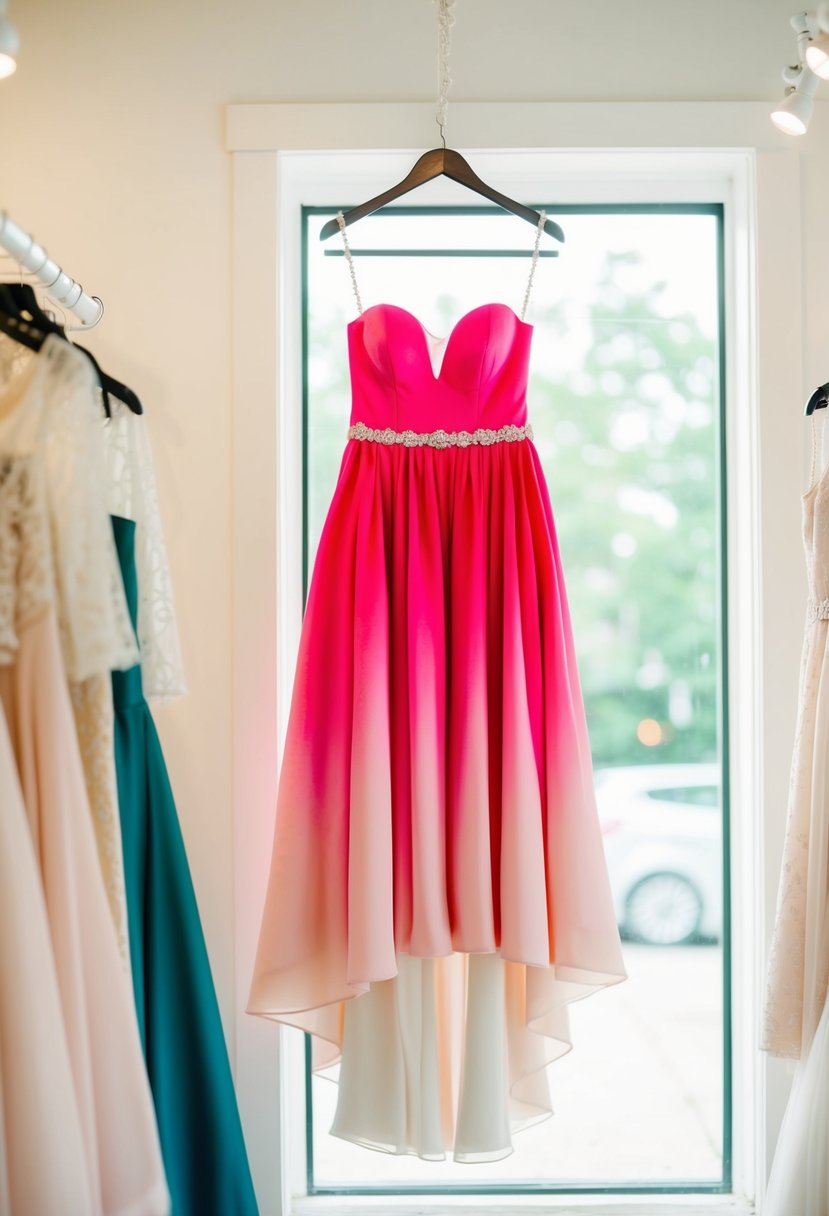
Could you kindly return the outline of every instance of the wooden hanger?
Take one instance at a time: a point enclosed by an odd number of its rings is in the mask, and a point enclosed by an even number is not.
[[[508,197],[488,185],[478,177],[465,158],[457,151],[442,146],[430,150],[421,155],[405,178],[381,194],[345,212],[343,218],[346,226],[369,215],[421,185],[440,176],[445,176],[477,193],[506,210],[537,226],[540,219],[540,213]],[[544,231],[563,243],[565,238],[562,228],[552,219],[547,218],[544,224]],[[320,232],[320,239],[324,240],[338,232],[338,224],[336,218],[325,223]]]

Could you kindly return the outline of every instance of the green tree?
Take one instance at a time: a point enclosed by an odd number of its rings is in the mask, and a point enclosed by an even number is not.
[[[597,765],[714,759],[717,755],[719,610],[718,437],[718,361],[715,341],[702,333],[695,316],[669,314],[663,304],[664,284],[656,282],[639,292],[621,289],[636,255],[610,256],[587,318],[576,320],[585,356],[576,374],[535,376],[531,390],[531,412],[550,489],[568,586],[594,758]],[[562,342],[578,340],[566,305],[560,305],[535,330]],[[661,743],[646,747],[636,735],[644,719],[660,724]]]

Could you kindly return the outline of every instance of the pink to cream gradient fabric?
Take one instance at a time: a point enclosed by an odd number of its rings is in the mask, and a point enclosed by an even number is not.
[[[566,1004],[625,977],[594,799],[590,751],[553,515],[539,459],[531,438],[440,447],[349,439],[319,546],[304,621],[279,788],[273,858],[248,1010],[311,1031],[317,1069],[337,1061],[343,1042],[363,1045],[359,1065],[345,1053],[341,1080],[363,1077],[362,1115],[341,1099],[335,1133],[391,1151],[437,1156],[452,1146],[458,1159],[477,1160],[510,1152],[509,1131],[550,1111],[544,1066],[570,1048]],[[462,316],[444,344],[442,364],[433,362],[439,344],[409,311],[386,303],[372,306],[348,326],[353,423],[396,432],[489,431],[527,424],[526,392],[532,328],[505,305],[491,302]],[[505,1095],[496,1117],[502,1131],[474,1132],[474,1059],[488,1060]],[[426,1091],[423,1068],[436,1078],[435,1113],[442,1135],[425,1145],[415,1126]],[[376,1126],[395,1075],[399,1080],[399,1129]],[[384,1032],[399,1067],[381,1068]],[[377,1085],[366,1085],[373,1051]]]

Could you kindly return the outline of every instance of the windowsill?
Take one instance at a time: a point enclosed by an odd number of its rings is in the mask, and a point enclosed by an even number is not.
[[[321,1195],[295,1199],[291,1207],[291,1216],[321,1216],[335,1213],[350,1216],[375,1216],[379,1213],[389,1213],[393,1216],[476,1216],[484,1211],[491,1216],[570,1216],[753,1216],[755,1205],[730,1195],[644,1195],[626,1196],[524,1196],[519,1199],[500,1196],[351,1196]]]

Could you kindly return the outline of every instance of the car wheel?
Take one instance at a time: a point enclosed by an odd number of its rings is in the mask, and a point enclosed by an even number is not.
[[[664,945],[678,945],[687,943],[697,936],[702,916],[702,900],[695,886],[680,874],[666,872],[651,875],[639,881],[627,896],[624,929],[630,937],[645,944]]]

